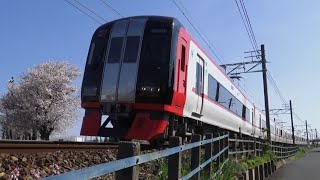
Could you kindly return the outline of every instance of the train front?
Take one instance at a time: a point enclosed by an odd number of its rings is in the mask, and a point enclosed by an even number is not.
[[[93,136],[113,137],[123,139],[129,139],[152,140],[163,135],[168,124],[168,113],[164,112],[163,108],[165,104],[171,104],[174,80],[174,64],[175,51],[171,50],[175,46],[176,41],[175,37],[178,31],[173,18],[152,16],[150,17],[135,17],[120,19],[103,25],[97,29],[92,38],[87,60],[82,86],[81,96],[82,106],[85,110],[85,114],[80,135]],[[108,119],[102,119],[102,115],[108,115]],[[112,128],[106,125],[110,122],[112,124]]]

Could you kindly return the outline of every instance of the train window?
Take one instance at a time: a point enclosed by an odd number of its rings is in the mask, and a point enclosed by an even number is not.
[[[88,58],[88,65],[96,65],[103,60],[104,53],[105,47],[106,42],[107,44],[107,38],[106,36],[109,30],[110,29],[105,29],[101,30],[98,30],[100,31],[96,32],[93,38],[90,48]]]
[[[226,108],[230,109],[229,108],[229,106],[232,100],[232,99],[231,95],[227,89],[220,84],[219,83],[219,88],[218,103],[225,107]]]
[[[217,91],[218,83],[214,77],[212,77],[209,73],[208,75],[208,97],[212,100],[216,101],[217,99],[216,100],[217,96]]]
[[[259,113],[259,126],[261,130],[262,127],[261,114],[260,115]]]
[[[251,114],[249,109],[247,107],[246,109],[246,120],[250,122],[251,120],[250,114]]]
[[[246,109],[245,105],[241,105],[243,106],[242,111],[242,118],[245,119],[246,119]]]
[[[160,103],[169,102],[171,91],[168,87],[169,83],[167,82],[172,80],[169,78],[171,61],[170,60],[171,47],[172,27],[172,22],[163,21],[149,19],[145,25],[140,56],[138,74],[137,79],[137,83],[136,87],[138,90],[136,94],[136,102]],[[149,95],[147,99],[146,96],[142,91],[138,91],[144,86],[160,87],[160,92],[155,94]]]
[[[202,83],[203,77],[202,66],[198,63],[197,62],[196,71],[196,94],[200,94],[202,93],[203,81]]]
[[[128,20],[124,20],[122,21],[116,22],[113,26],[111,34],[111,40],[109,46],[108,59],[107,63],[118,63],[120,62],[121,54],[123,46],[123,41],[126,31],[128,23]]]
[[[146,19],[134,19],[130,22],[127,34],[126,47],[123,62],[128,63],[135,63],[137,60],[140,47],[141,38],[143,34],[145,25]]]
[[[230,110],[235,113],[239,116],[241,117],[242,116],[242,112],[243,104],[236,98],[232,95],[231,94],[232,98],[230,105]]]
[[[250,111],[244,104],[243,106],[242,113],[242,117],[246,120],[250,122]]]
[[[274,128],[271,124],[270,129],[271,134],[274,134]]]
[[[262,120],[262,128],[265,129],[266,129],[266,121],[264,120]]]
[[[123,62],[132,63],[136,62],[139,50],[140,44],[140,36],[128,36],[127,39],[126,45],[126,49]]]
[[[111,41],[109,53],[108,58],[108,63],[119,63],[121,55],[123,41],[123,37],[113,37]]]
[[[181,71],[185,72],[184,71],[185,67],[185,59],[186,49],[184,45],[182,45],[181,54]]]

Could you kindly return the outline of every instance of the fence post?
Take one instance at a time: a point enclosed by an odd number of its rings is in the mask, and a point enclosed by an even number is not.
[[[229,133],[226,133],[227,137],[224,138],[225,145],[224,148],[228,147],[228,148],[224,153],[225,155],[225,159],[226,161],[229,157],[229,149],[228,145],[229,147]]]
[[[244,142],[242,140],[244,139],[240,137],[242,136],[240,136],[239,148],[241,152],[244,151]],[[240,153],[240,157],[242,160],[243,154],[243,153]]]
[[[264,169],[264,177],[267,178],[269,176],[268,171],[268,163],[264,163],[263,165]]]
[[[213,143],[209,143],[205,145],[205,161],[206,161],[212,157],[212,147]],[[212,167],[212,163],[210,162],[206,167],[205,165],[204,172],[210,180],[211,178],[211,173]],[[205,139],[211,139],[213,138],[213,134],[211,133],[207,133],[209,134],[205,134]]]
[[[198,167],[199,167],[200,163],[201,153],[200,155],[201,151],[201,146],[196,147],[192,148],[191,153],[191,169],[193,170]],[[195,134],[197,135],[192,135],[192,137],[191,141],[193,142],[197,142],[201,141],[201,135],[199,135]],[[194,180],[200,180],[200,171],[196,173],[191,179]]]
[[[259,166],[259,174],[260,178],[258,179],[263,180],[264,178],[264,171],[263,164],[262,164],[260,165]]]
[[[181,152],[179,152],[175,154],[169,156],[168,161],[168,180],[176,180],[181,178]],[[178,146],[179,146],[182,144],[182,140],[181,137],[170,137],[169,140],[169,147],[172,148]]]
[[[117,159],[121,159],[134,156],[140,155],[140,144],[136,142],[120,142],[118,148],[118,152]],[[136,166],[132,167],[130,167],[116,172],[116,180],[138,180],[139,172],[139,168]]]
[[[219,151],[220,153],[224,147],[224,139],[220,139],[219,142],[220,145],[219,148],[220,146]],[[224,154],[222,154],[224,153],[220,154],[219,158],[220,156],[219,160],[220,158],[220,163],[223,163],[224,161]],[[224,133],[220,133],[220,136],[223,136]]]
[[[260,180],[259,170],[259,166],[256,166],[254,169],[254,180]]]
[[[234,150],[232,151],[237,152],[238,150],[238,144],[239,146],[238,138],[237,134],[234,134],[234,140],[235,138],[234,145]],[[234,156],[237,160],[237,153],[235,153]]]
[[[254,155],[256,158],[257,154],[257,149],[256,138],[254,137],[253,136],[254,140],[253,145]]]
[[[213,143],[214,145],[213,147],[214,151],[214,155],[218,154],[220,150],[220,141],[218,140]],[[220,157],[218,156],[215,160],[215,166],[217,170],[219,167],[220,161]],[[215,133],[215,137],[219,137],[219,133]]]

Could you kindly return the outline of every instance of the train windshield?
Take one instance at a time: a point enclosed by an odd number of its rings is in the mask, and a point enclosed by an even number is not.
[[[169,68],[171,44],[171,35],[172,23],[167,22],[151,21],[149,20],[146,25],[143,43],[142,46],[138,77],[137,90],[137,96],[136,100],[140,102],[142,101],[145,102],[162,103],[166,94],[168,86]]]
[[[97,100],[100,87],[100,83],[103,69],[102,69],[104,62],[104,58],[109,35],[110,29],[108,26],[104,26],[97,30],[93,36],[91,43],[90,48],[88,55],[87,62],[83,79],[82,90],[82,99],[85,100]]]

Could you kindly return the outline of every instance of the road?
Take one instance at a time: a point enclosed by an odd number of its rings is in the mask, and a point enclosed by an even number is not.
[[[308,153],[303,157],[286,165],[283,166],[275,172],[275,174],[268,180],[320,180],[320,148],[318,148],[313,150]]]

